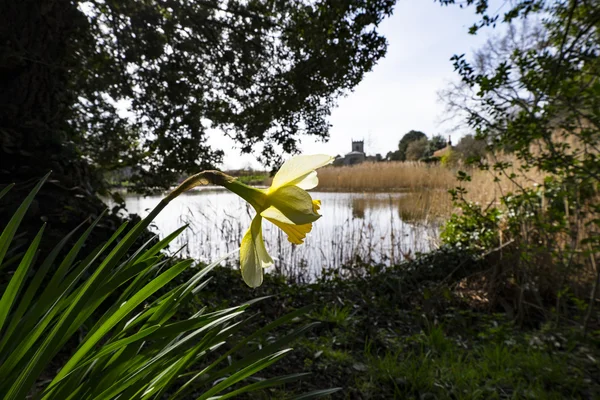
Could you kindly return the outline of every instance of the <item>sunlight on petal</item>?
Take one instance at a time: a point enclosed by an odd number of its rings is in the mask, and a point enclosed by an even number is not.
[[[319,181],[317,174],[317,171],[313,171],[308,174],[288,184],[293,185],[305,190],[309,190],[314,188],[318,185]]]
[[[313,201],[309,193],[302,189],[296,186],[285,186],[270,194],[268,200],[270,207],[261,213],[262,216],[272,218],[284,223],[290,223],[302,225],[316,221],[321,216],[315,212]]]
[[[292,221],[278,209],[272,206],[260,214],[261,216],[270,220],[273,221],[273,220],[278,221],[284,224],[294,224],[294,222]]]
[[[318,211],[320,210],[321,206],[321,201],[319,200],[313,200],[313,211],[315,214],[319,214]]]
[[[263,239],[262,232],[259,236],[255,237],[255,247],[260,266],[264,269],[273,266],[273,260],[268,253]]]
[[[240,247],[240,266],[244,282],[249,286],[254,288],[260,286],[263,280],[263,274],[262,269],[272,265],[273,261],[266,250],[262,236],[262,218],[258,215],[253,219],[251,227],[245,234]]]
[[[266,218],[271,222],[281,229],[285,233],[288,235],[288,241],[294,244],[298,245],[303,243],[307,233],[309,233],[312,229],[312,223],[302,225],[286,224],[274,219]]]
[[[300,155],[292,158],[285,162],[276,174],[274,178],[269,192],[272,192],[283,186],[295,181],[301,180],[315,170],[333,162],[335,158],[328,155]]]
[[[251,230],[249,229],[243,238],[240,249],[240,267],[243,279],[246,284],[251,287],[259,287],[262,283],[262,269],[259,265],[251,234]]]

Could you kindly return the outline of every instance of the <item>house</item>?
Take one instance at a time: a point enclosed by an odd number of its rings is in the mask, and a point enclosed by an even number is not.
[[[448,141],[446,147],[443,148],[434,152],[433,157],[441,158],[450,154],[453,148],[451,138],[452,137],[448,136]]]

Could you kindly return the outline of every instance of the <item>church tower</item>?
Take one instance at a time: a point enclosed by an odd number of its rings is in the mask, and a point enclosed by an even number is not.
[[[352,144],[352,152],[357,152],[364,153],[364,141],[354,141],[353,139]]]

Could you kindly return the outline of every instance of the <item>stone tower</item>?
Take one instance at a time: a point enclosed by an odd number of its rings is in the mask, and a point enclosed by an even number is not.
[[[352,144],[352,152],[357,152],[364,153],[364,142],[363,140],[359,141],[354,141],[353,139]]]

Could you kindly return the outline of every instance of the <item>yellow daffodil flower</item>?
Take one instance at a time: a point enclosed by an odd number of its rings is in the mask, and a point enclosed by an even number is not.
[[[266,249],[262,234],[262,222],[263,218],[273,223],[286,233],[290,242],[296,244],[302,244],[307,233],[311,231],[313,222],[320,218],[318,211],[321,204],[319,200],[313,200],[307,190],[316,187],[318,183],[317,169],[333,162],[334,158],[327,155],[304,155],[294,157],[284,163],[273,179],[271,187],[264,190],[245,185],[234,178],[218,171],[205,171],[190,178],[183,183],[166,198],[169,200],[197,185],[209,183],[220,185],[237,194],[249,203],[257,211],[249,229],[243,237],[240,249],[240,263],[242,276],[246,284],[251,287],[257,287],[261,285],[263,280],[263,269],[272,265],[273,261]]]
[[[263,276],[263,269],[272,265],[273,261],[266,250],[262,234],[262,218],[270,221],[286,233],[290,242],[296,244],[302,244],[307,233],[311,231],[313,222],[320,218],[318,211],[320,207],[320,201],[312,199],[310,195],[306,190],[316,187],[318,183],[316,169],[333,162],[333,158],[326,155],[307,155],[294,157],[284,163],[273,179],[271,187],[265,190],[256,189],[242,184],[236,181],[231,181],[223,186],[238,194],[254,207],[257,213],[252,222],[250,228],[243,237],[240,250],[240,262],[243,280],[251,287],[257,287],[262,284]]]

